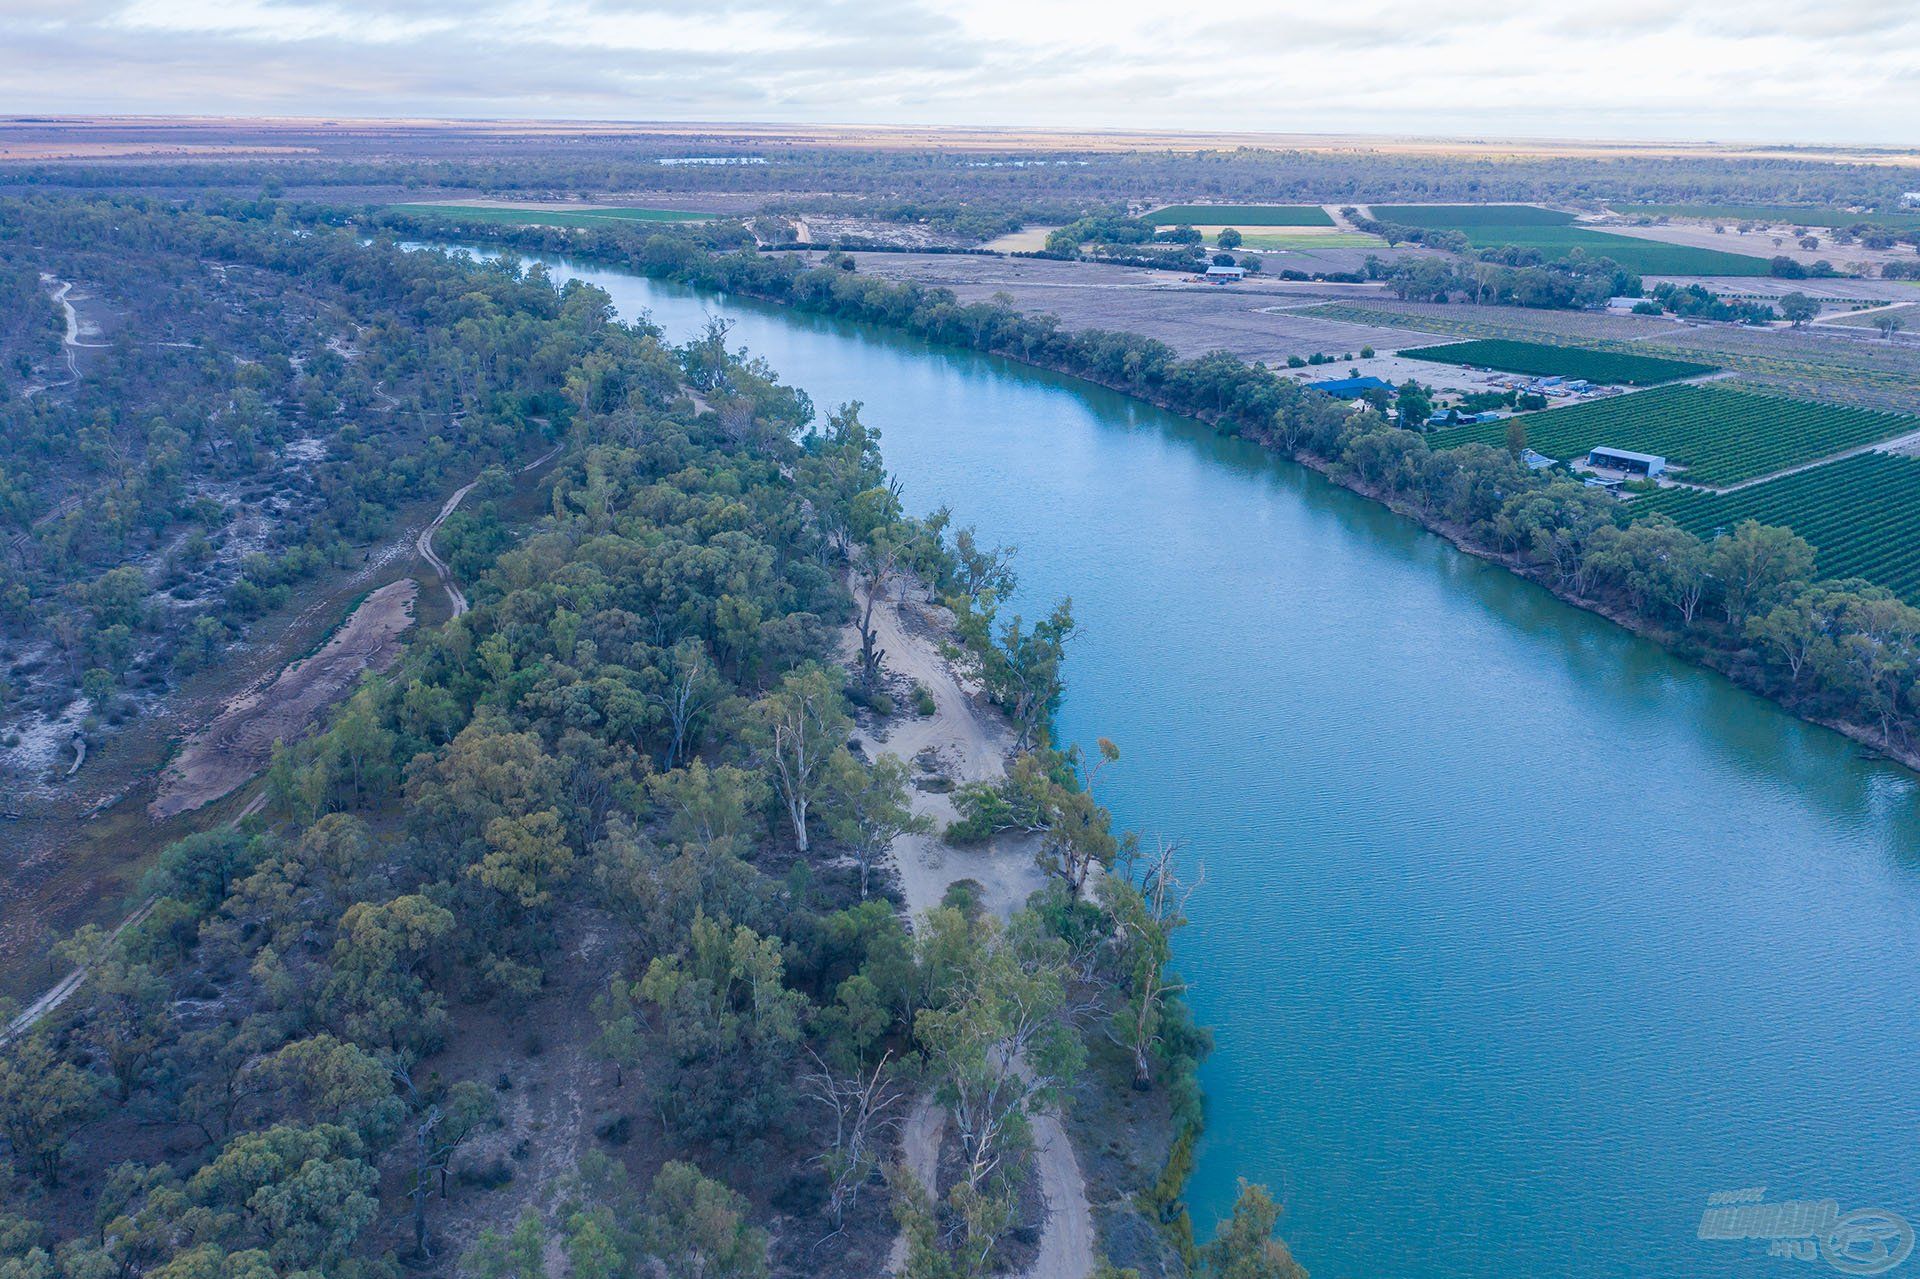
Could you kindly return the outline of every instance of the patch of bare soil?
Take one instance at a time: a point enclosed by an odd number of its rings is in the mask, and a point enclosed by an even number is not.
[[[157,797],[149,804],[149,815],[161,820],[192,810],[228,794],[265,767],[277,742],[297,740],[316,726],[318,713],[346,693],[364,672],[388,670],[400,653],[399,637],[411,625],[418,584],[409,577],[373,591],[318,652],[281,670],[270,682],[256,685],[233,698],[210,724],[190,740],[163,777]]]
[[[952,617],[928,599],[924,589],[909,586],[876,601],[873,620],[889,670],[927,687],[936,708],[932,716],[901,718],[876,748],[953,781],[989,780],[1001,776],[1014,739],[1009,724],[962,681],[940,649]],[[1033,1194],[1023,1206],[1023,1221],[1045,1214],[1031,1240],[1023,1241],[1017,1263],[1026,1279],[1085,1279],[1093,1270],[1094,1238],[1085,1181],[1072,1144],[1055,1113],[1034,1116]],[[954,850],[937,835],[903,835],[891,850],[908,910],[913,918],[938,905],[949,884],[965,878],[981,884],[983,903],[1004,917],[1020,907],[1043,883],[1027,839],[1003,837],[978,850]],[[901,1160],[928,1188],[934,1187],[947,1116],[929,1097],[918,1101],[902,1132]],[[913,789],[914,811],[930,816],[940,831],[957,816],[948,791]],[[906,1256],[904,1237],[896,1238],[889,1260],[889,1272],[898,1274]]]

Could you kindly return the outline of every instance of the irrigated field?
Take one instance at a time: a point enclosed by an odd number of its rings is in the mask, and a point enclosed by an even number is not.
[[[1637,514],[1663,513],[1694,534],[1709,538],[1748,519],[1792,529],[1816,547],[1818,572],[1832,578],[1859,577],[1885,586],[1909,601],[1920,602],[1920,505],[1920,458],[1869,452],[1727,494],[1673,488],[1635,500],[1630,507]]]
[[[1674,217],[1812,227],[1846,227],[1864,223],[1901,229],[1920,228],[1920,215],[1902,212],[1860,214],[1840,209],[1784,205],[1739,204],[1669,204],[1627,205],[1608,206],[1623,216]]]
[[[1545,258],[1563,257],[1577,248],[1592,257],[1606,257],[1633,272],[1647,275],[1770,276],[1770,262],[1753,256],[1605,233],[1576,226],[1525,226],[1521,227],[1461,227],[1474,248],[1522,247],[1538,250]]]
[[[1563,461],[1582,457],[1592,448],[1605,446],[1662,455],[1672,465],[1685,467],[1684,479],[1702,484],[1723,485],[1768,474],[1852,448],[1920,431],[1920,418],[1726,389],[1691,383],[1529,415],[1524,419],[1530,447]],[[1471,442],[1498,444],[1506,439],[1507,422],[1490,422],[1435,432],[1433,446],[1443,448]]]
[[[403,204],[391,206],[392,210],[419,216],[443,217],[452,220],[519,225],[580,226],[601,226],[622,222],[685,222],[706,220],[713,215],[690,211],[623,207],[573,208],[547,209],[486,205]]]
[[[1481,205],[1371,205],[1373,216],[1378,220],[1406,226],[1441,229],[1464,229],[1475,227],[1557,226],[1571,224],[1575,219],[1573,214],[1530,205],[1512,204]]]
[[[1242,247],[1252,250],[1313,250],[1337,248],[1378,248],[1384,246],[1384,240],[1368,234],[1333,230],[1296,233],[1248,231],[1243,237]]]
[[[1373,206],[1373,215],[1381,221],[1431,229],[1461,231],[1474,249],[1517,247],[1538,250],[1546,259],[1561,257],[1578,248],[1591,256],[1609,258],[1629,270],[1647,275],[1766,276],[1772,270],[1767,260],[1746,255],[1609,234],[1575,225],[1573,215],[1528,205],[1404,206]]]
[[[1402,357],[1540,376],[1561,376],[1604,384],[1646,386],[1714,373],[1716,366],[1635,354],[1503,339],[1489,339],[1402,350]]]
[[[1230,225],[1238,228],[1257,227],[1281,227],[1334,226],[1333,221],[1322,207],[1313,205],[1189,205],[1168,206],[1146,214],[1144,220],[1157,225]]]

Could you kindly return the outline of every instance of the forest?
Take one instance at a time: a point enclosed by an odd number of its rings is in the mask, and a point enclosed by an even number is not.
[[[366,349],[463,420],[463,440],[501,458],[552,440],[564,449],[531,512],[511,505],[500,467],[446,544],[473,608],[414,640],[398,668],[363,683],[320,733],[276,753],[257,818],[196,833],[161,852],[140,890],[151,906],[122,932],[83,928],[60,951],[87,976],[77,994],[0,1046],[0,1275],[8,1279],[252,1279],[446,1274],[731,1277],[872,1273],[897,1236],[915,1279],[1004,1273],[1032,1248],[1034,1117],[1097,1096],[1133,1107],[1169,1137],[1107,1211],[1140,1223],[1126,1265],[1151,1274],[1295,1277],[1266,1192],[1249,1185],[1215,1239],[1196,1241],[1179,1198],[1202,1116],[1193,1068],[1209,1042],[1187,1013],[1170,956],[1186,896],[1179,859],[1116,830],[1089,785],[1097,765],[1049,734],[1074,623],[1067,603],[1030,625],[1000,608],[1015,567],[944,513],[905,513],[856,405],[827,414],[726,348],[724,327],[675,349],[651,326],[616,323],[604,293],[504,266],[397,248],[253,204],[197,213],[126,204],[35,210],[211,267],[301,270],[367,318]],[[854,749],[856,735],[918,712],[916,691],[892,684],[857,603],[891,578],[921,582],[952,609],[954,654],[1016,730],[1020,749],[1002,782],[965,788],[957,841],[1014,831],[1030,842],[1047,886],[1003,921],[960,882],[925,916],[905,921],[879,858],[912,819],[905,771]],[[922,1185],[888,1153],[908,1097],[930,1095],[954,1115],[937,1184]],[[219,413],[218,392],[195,382],[177,419]]]
[[[0,280],[21,300],[0,340],[0,528],[10,551],[0,566],[0,635],[11,658],[0,676],[0,714],[52,716],[84,696],[92,733],[151,708],[183,678],[218,662],[257,620],[322,574],[353,566],[404,507],[441,495],[451,478],[545,445],[537,423],[560,403],[544,372],[569,357],[559,328],[538,329],[529,308],[554,309],[544,280],[517,282],[518,304],[505,312],[471,295],[464,272],[437,260],[418,264],[362,252],[346,233],[295,234],[262,204],[191,213],[146,200],[66,201],[41,198],[0,202]],[[47,301],[54,281],[86,282],[85,312],[106,323],[61,358],[62,317]]]

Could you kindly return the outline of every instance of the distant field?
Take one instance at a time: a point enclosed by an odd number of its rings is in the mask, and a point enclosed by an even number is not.
[[[1613,211],[1624,216],[1679,217],[1739,222],[1746,221],[1799,226],[1842,227],[1865,223],[1901,229],[1920,228],[1920,214],[1901,212],[1858,214],[1839,209],[1784,205],[1736,204],[1651,204],[1647,205],[1610,205]]]
[[[1675,488],[1633,500],[1630,509],[1637,515],[1664,514],[1693,533],[1708,538],[1747,519],[1790,528],[1816,547],[1818,572],[1830,578],[1860,577],[1887,587],[1912,603],[1920,598],[1920,466],[1920,458],[1879,453],[1865,453],[1724,495]]]
[[[1255,227],[1310,227],[1335,225],[1323,207],[1311,205],[1208,205],[1173,205],[1148,213],[1143,220],[1158,225],[1230,225],[1238,228]]]
[[[1243,235],[1243,247],[1250,249],[1284,250],[1293,249],[1370,248],[1383,246],[1384,242],[1378,237],[1360,233],[1332,231],[1327,233],[1298,234],[1250,232]]]
[[[1547,257],[1562,256],[1575,248],[1595,257],[1608,257],[1633,272],[1649,275],[1768,276],[1772,271],[1768,260],[1746,255],[1609,234],[1575,226],[1527,226],[1510,228],[1488,227],[1462,227],[1475,248],[1497,248],[1511,245],[1540,250]]]
[[[1465,229],[1473,227],[1536,227],[1568,225],[1574,222],[1575,215],[1531,205],[1490,204],[1486,205],[1370,205],[1374,219],[1406,226],[1441,229]]]
[[[1809,462],[1852,448],[1920,430],[1920,417],[1731,390],[1711,385],[1687,384],[1528,415],[1524,420],[1530,447],[1562,460],[1579,458],[1598,445],[1662,455],[1671,465],[1687,467],[1683,478],[1708,485],[1729,484]],[[1507,422],[1492,422],[1442,430],[1432,437],[1435,448],[1474,442],[1496,444],[1506,440]]]
[[[1472,248],[1487,249],[1513,246],[1538,250],[1546,257],[1559,257],[1577,248],[1594,257],[1607,257],[1633,272],[1652,275],[1765,276],[1771,273],[1770,263],[1763,258],[1610,234],[1575,225],[1573,215],[1529,205],[1440,205],[1432,206],[1372,206],[1376,219],[1434,230],[1456,230],[1465,234]]]
[[[1715,366],[1686,361],[1592,349],[1504,339],[1489,339],[1404,350],[1398,353],[1404,357],[1443,363],[1467,365],[1537,376],[1561,376],[1614,385],[1649,386],[1715,372]]]
[[[483,206],[427,204],[401,204],[388,207],[393,211],[420,216],[437,216],[455,220],[519,225],[598,226],[623,222],[650,222],[673,223],[707,220],[714,215],[699,212],[627,207],[544,209]]]

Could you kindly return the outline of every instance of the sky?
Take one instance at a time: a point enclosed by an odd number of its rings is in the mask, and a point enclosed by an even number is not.
[[[0,112],[500,117],[1384,133],[1453,136],[1920,144],[1920,5],[1908,0],[1526,0],[1209,0],[1196,8],[1161,0],[369,0],[0,0]]]

